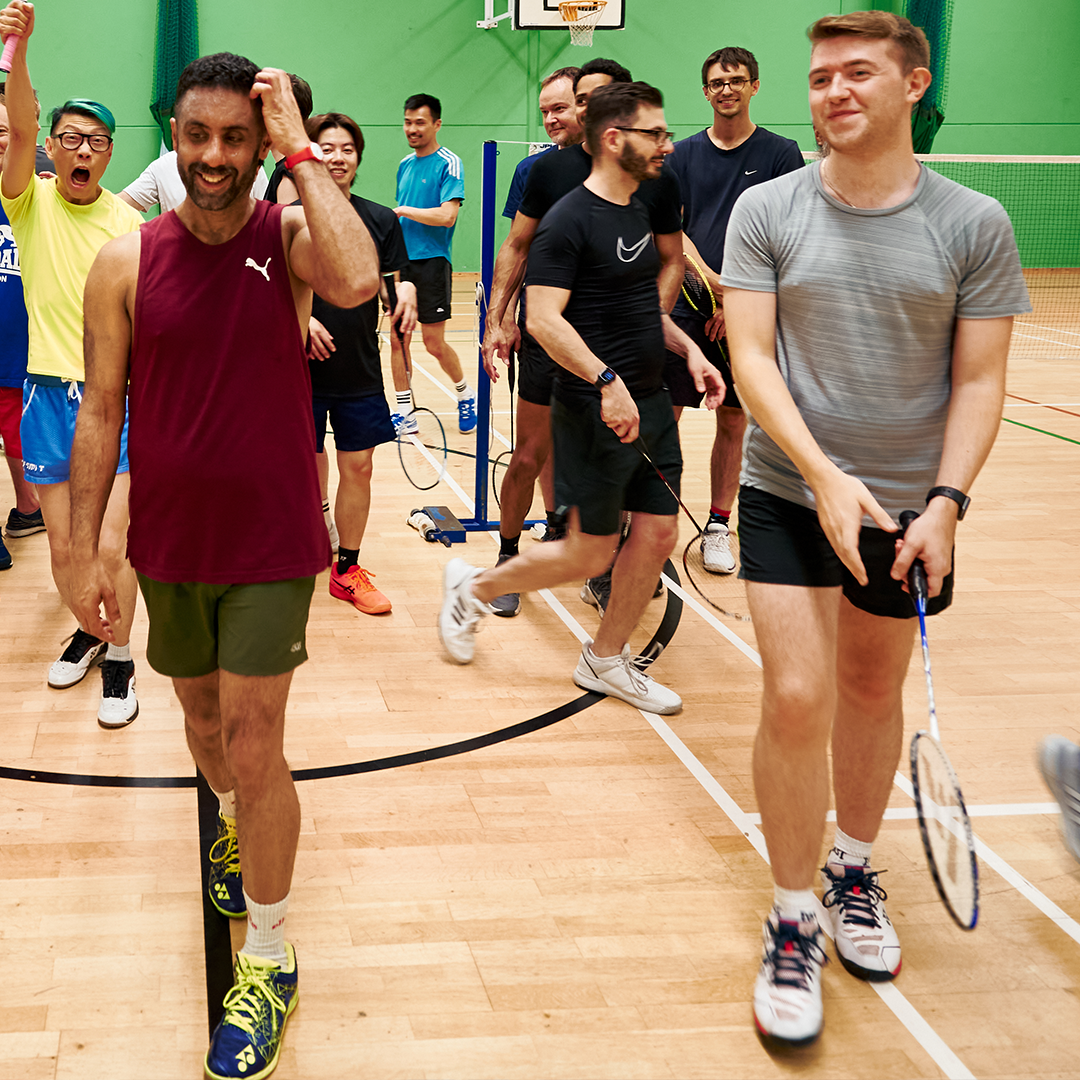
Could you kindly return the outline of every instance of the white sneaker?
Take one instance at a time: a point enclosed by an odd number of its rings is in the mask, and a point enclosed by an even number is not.
[[[113,660],[107,658],[101,663],[102,683],[102,695],[98,713],[99,726],[110,729],[120,728],[128,725],[137,717],[139,708],[135,692],[135,664],[131,661]]]
[[[884,908],[887,893],[877,883],[878,874],[867,867],[844,866],[840,864],[826,864],[821,870],[823,889],[823,905],[833,920],[833,934],[837,953],[845,969],[858,978],[870,981],[885,981],[893,979],[900,971],[902,960],[898,937]]]
[[[736,561],[730,547],[730,535],[728,526],[719,522],[709,522],[706,526],[701,541],[701,549],[705,570],[715,574],[732,574],[736,568]]]
[[[444,597],[438,620],[438,630],[441,641],[452,659],[460,664],[470,663],[474,657],[475,643],[474,635],[477,631],[480,617],[491,610],[473,595],[471,585],[474,578],[481,573],[481,568],[473,567],[460,558],[449,560],[444,569]]]
[[[324,511],[324,518],[326,525],[332,551],[336,553],[339,547],[339,534],[329,508]]]
[[[77,628],[61,656],[51,664],[48,674],[48,685],[53,688],[62,689],[75,685],[83,679],[92,663],[105,648],[107,643]]]
[[[1059,735],[1045,737],[1040,745],[1038,755],[1040,769],[1051,792],[1061,807],[1061,828],[1066,845],[1074,858],[1080,860],[1080,748],[1072,741]]]
[[[625,701],[644,711],[664,715],[678,713],[682,707],[681,697],[657,682],[634,665],[628,644],[624,646],[619,656],[598,659],[593,652],[591,639],[585,643],[573,677],[575,684],[584,689],[596,691]]]
[[[394,426],[396,434],[398,438],[419,433],[419,425],[412,411],[407,414],[395,413],[391,414],[391,420]]]
[[[765,1040],[792,1046],[805,1045],[817,1039],[823,1027],[823,1010],[821,988],[821,969],[828,960],[824,947],[824,936],[815,921],[781,922],[775,908],[764,924],[764,943],[761,967],[755,984],[753,1010],[756,1029]]]

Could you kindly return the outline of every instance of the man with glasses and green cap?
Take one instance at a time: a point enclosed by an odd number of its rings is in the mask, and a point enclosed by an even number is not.
[[[26,54],[34,28],[34,4],[15,0],[0,12],[0,38],[20,35],[5,89],[11,135],[0,182],[0,196],[19,248],[29,325],[29,351],[21,427],[25,479],[36,485],[48,534],[53,577],[62,599],[71,608],[69,473],[71,445],[84,382],[83,349],[83,289],[97,251],[110,239],[140,228],[142,216],[99,184],[111,158],[115,120],[109,109],[94,100],[74,99],[53,110],[46,148],[55,165],[56,177],[45,181],[35,175],[36,140],[39,128]],[[103,686],[97,721],[106,729],[127,726],[138,713],[129,639],[137,581],[126,558],[128,470],[125,444],[101,534],[100,555],[113,569],[122,616],[113,642],[107,644],[78,627],[61,656],[49,668],[48,685],[61,690],[79,683],[102,650],[109,650],[101,666]]]

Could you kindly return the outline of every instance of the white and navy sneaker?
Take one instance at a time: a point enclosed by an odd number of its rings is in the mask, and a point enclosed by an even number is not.
[[[419,430],[419,425],[412,411],[407,414],[403,414],[396,412],[391,414],[391,421],[395,429],[396,437],[401,438],[410,435],[418,434]]]
[[[1051,792],[1061,807],[1061,826],[1064,840],[1073,857],[1080,860],[1080,746],[1065,737],[1054,735],[1044,739],[1039,748],[1038,759],[1043,776]]]
[[[53,688],[60,689],[68,688],[82,681],[92,663],[106,647],[107,643],[78,628],[68,640],[69,644],[60,657],[50,666],[48,674],[48,685]]]
[[[823,905],[833,920],[833,935],[837,953],[844,968],[858,978],[869,981],[885,981],[893,979],[900,971],[902,960],[899,939],[883,906],[888,894],[877,884],[878,872],[862,867],[830,863],[821,868],[823,891]]]
[[[736,561],[730,546],[730,534],[728,526],[718,521],[710,521],[706,525],[700,544],[704,567],[710,573],[728,575],[736,570]]]
[[[824,947],[824,937],[815,919],[792,922],[780,920],[778,912],[774,909],[764,924],[762,961],[755,985],[753,1010],[756,1029],[764,1041],[789,1046],[803,1046],[817,1039],[823,1027],[823,1011],[821,987],[821,970],[828,960]]]
[[[592,641],[586,641],[572,679],[582,689],[595,691],[621,699],[646,712],[664,715],[674,714],[681,710],[682,702],[679,696],[647,675],[634,664],[628,643],[617,657],[597,658],[591,649]]]
[[[458,424],[460,433],[466,434],[474,430],[477,424],[476,399],[475,394],[471,394],[458,400]]]
[[[102,695],[98,713],[98,724],[108,729],[120,728],[128,725],[137,717],[139,708],[134,689],[136,680],[134,662],[130,660],[116,660],[107,658],[101,663],[102,685]]]
[[[475,649],[475,639],[480,617],[491,610],[474,596],[471,589],[472,580],[481,573],[481,569],[470,565],[460,558],[449,560],[444,569],[444,597],[438,620],[439,637],[452,659],[459,664],[467,664],[472,661]]]

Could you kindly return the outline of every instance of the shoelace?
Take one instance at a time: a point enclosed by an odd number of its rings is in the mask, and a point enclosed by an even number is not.
[[[644,657],[631,657],[628,651],[624,651],[617,659],[617,663],[627,674],[635,692],[640,696],[647,696],[649,683],[653,681],[650,676],[646,675],[637,665],[637,661],[644,661]]]
[[[375,587],[369,578],[376,576],[373,572],[366,571],[357,564],[349,570],[346,576],[353,587],[365,591],[374,591]]]
[[[78,663],[89,649],[99,644],[99,640],[78,628],[75,632],[63,642],[71,642],[60,657],[60,662]]]
[[[106,661],[102,666],[103,698],[126,698],[128,691],[128,684],[130,676],[126,661]]]
[[[887,898],[887,893],[877,882],[878,874],[886,871],[867,871],[858,875],[836,878],[831,871],[826,871],[834,882],[825,893],[822,902],[825,908],[840,905],[845,921],[872,928],[878,928],[880,923],[875,910],[875,901],[883,903]]]
[[[807,937],[799,931],[798,926],[782,923],[772,930],[772,941],[766,956],[766,962],[771,963],[774,969],[773,984],[780,986],[786,986],[801,990],[807,988],[809,971],[812,964],[822,966],[829,962],[828,957],[816,938]]]
[[[239,874],[241,869],[238,845],[238,839],[235,825],[224,822],[225,833],[216,839],[209,852],[209,860],[211,864],[223,863],[222,870],[225,874]],[[224,851],[219,855],[215,856],[215,851],[224,843]]]
[[[271,969],[249,966],[240,961],[238,965],[237,982],[228,992],[224,1000],[225,1022],[242,1030],[253,1038],[262,1010],[259,997],[265,998],[271,1005],[272,1031],[264,1033],[270,1035],[278,1026],[274,1013],[286,1014],[286,1004],[271,985]]]

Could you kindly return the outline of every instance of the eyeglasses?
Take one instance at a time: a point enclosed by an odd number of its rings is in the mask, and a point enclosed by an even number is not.
[[[736,77],[728,80],[717,79],[711,80],[706,84],[709,91],[713,93],[719,93],[726,87],[730,86],[733,91],[740,92],[752,81],[743,77]]]
[[[625,132],[636,132],[652,138],[657,145],[662,145],[664,142],[673,140],[675,132],[659,129],[641,129],[637,128],[616,126],[616,129]]]
[[[106,152],[114,141],[110,136],[98,134],[87,134],[71,131],[66,131],[58,134],[58,140],[64,149],[71,151],[80,149],[84,140],[88,143],[91,149],[96,152]]]

